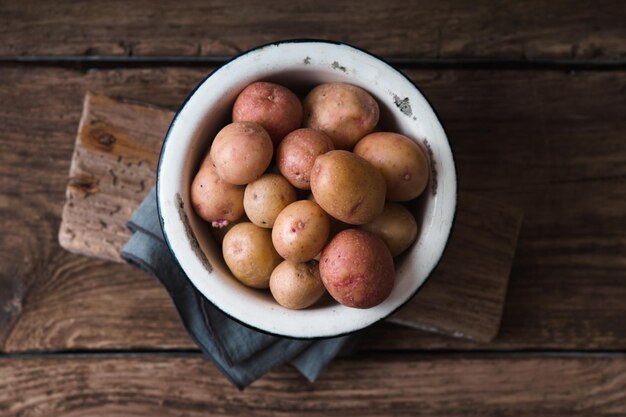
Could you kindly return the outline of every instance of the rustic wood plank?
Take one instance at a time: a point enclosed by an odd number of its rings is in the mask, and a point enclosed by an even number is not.
[[[59,241],[62,247],[74,252],[123,263],[119,253],[132,234],[125,226],[132,213],[154,185],[160,148],[165,134],[173,117],[173,112],[134,103],[124,103],[102,95],[87,94],[85,100],[69,174],[69,181],[66,193],[67,200],[62,212],[62,221],[59,231]]]
[[[19,320],[12,329],[3,349],[8,352],[24,351],[102,349],[197,349],[183,328],[172,303],[162,286],[146,275],[128,266],[82,257],[59,249],[50,260],[50,265],[45,269],[49,276],[37,277],[37,283],[31,286],[21,303]]]
[[[499,330],[511,268],[522,220],[522,211],[500,203],[495,200],[487,200],[468,193],[460,192],[454,226],[445,254],[434,272],[415,297],[387,320],[408,327],[484,342],[490,342],[495,338]]]
[[[75,253],[121,262],[119,252],[130,236],[125,224],[154,182],[158,151],[174,113],[151,107],[127,103],[101,95],[87,94],[79,127],[73,156],[59,236],[61,246]],[[521,222],[521,210],[464,193],[459,198],[454,231],[444,258],[424,289],[397,314],[391,320],[412,327],[485,342],[494,339],[499,327],[509,275]]]
[[[408,71],[439,111],[455,149],[461,188],[522,208],[525,212],[500,333],[493,343],[485,345],[433,336],[387,324],[376,328],[363,344],[363,349],[612,349],[626,349],[626,288],[622,280],[626,269],[626,189],[622,186],[626,177],[626,121],[622,116],[626,107],[625,72],[530,72],[452,71]],[[57,69],[0,68],[0,191],[0,292],[0,316],[5,337],[0,344],[5,351],[72,349],[192,348],[162,288],[133,268],[77,257],[59,248],[57,237],[75,136],[85,91],[105,92],[175,109],[207,71],[187,69],[151,69],[78,72]],[[525,169],[521,161],[532,161],[532,169]]]
[[[440,416],[496,415],[501,416],[616,416],[626,414],[626,360],[623,356],[559,357],[506,356],[461,358],[448,356],[402,355],[393,358],[361,355],[333,362],[315,384],[309,384],[290,367],[279,367],[240,393],[207,360],[197,355],[143,355],[131,356],[61,356],[0,359],[0,410],[5,417],[29,415],[104,415],[119,414],[138,416],[197,416],[209,414],[216,416],[285,416],[298,415],[319,416],[378,416],[382,415],[407,416],[419,415]]]
[[[165,293],[160,287],[138,271],[70,255],[58,245],[57,237],[72,152],[84,96],[89,87],[108,86],[106,90],[118,95],[132,88],[134,98],[153,101],[170,108],[178,106],[193,84],[201,79],[203,72],[195,71],[182,78],[161,70],[139,70],[128,73],[113,71],[102,82],[89,80],[94,74],[52,69],[5,68],[0,70],[0,119],[3,127],[0,140],[0,244],[0,350],[29,350],[54,349],[62,346],[114,348],[161,345],[158,339],[164,336],[172,341],[169,346],[191,346]],[[96,322],[86,320],[90,306],[97,306],[100,311],[96,313]],[[20,316],[30,326],[15,325]],[[133,293],[132,301],[123,296],[128,290]],[[143,316],[148,322],[132,324]],[[116,287],[114,295],[108,289]]]
[[[626,58],[626,13],[620,1],[541,1],[496,3],[486,0],[469,3],[461,0],[442,2],[434,0],[415,3],[398,0],[383,2],[340,2],[325,0],[308,3],[277,0],[270,5],[252,0],[216,0],[209,2],[199,0],[174,3],[155,3],[147,0],[131,2],[119,0],[109,1],[75,2],[67,0],[50,3],[37,0],[4,3],[0,6],[0,56],[37,55],[176,56],[229,56],[260,44],[293,38],[320,38],[349,42],[380,55],[412,59],[508,59],[519,60],[556,59],[596,61],[612,61]]]

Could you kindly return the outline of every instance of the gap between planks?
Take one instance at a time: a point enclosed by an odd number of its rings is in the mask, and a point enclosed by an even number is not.
[[[374,350],[360,349],[353,353],[340,357],[334,360],[365,357],[372,358],[386,358],[392,356],[410,356],[416,358],[490,358],[494,359],[507,358],[626,358],[626,350],[619,349],[615,350],[574,349],[506,349],[492,350],[472,348],[467,350],[450,349],[428,350],[419,349],[407,350]],[[27,351],[11,353],[0,353],[0,360],[13,359],[50,358],[105,358],[112,357],[116,358],[139,357],[201,357],[206,359],[204,354],[198,349],[124,349],[120,350],[108,349],[82,349],[80,350],[61,350]]]
[[[514,71],[523,70],[546,71],[626,71],[626,59],[608,60],[544,59],[511,59],[461,58],[412,59],[397,57],[382,57],[387,62],[401,69],[479,70],[494,71],[510,70]],[[48,67],[71,68],[85,71],[95,69],[138,68],[181,67],[202,68],[208,66],[217,66],[222,65],[236,56],[105,56],[83,55],[58,56],[50,55],[10,56],[0,56],[0,66],[18,66],[22,65],[42,67]]]

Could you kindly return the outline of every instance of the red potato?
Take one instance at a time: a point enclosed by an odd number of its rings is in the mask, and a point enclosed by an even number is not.
[[[336,149],[316,158],[311,176],[311,189],[316,202],[331,216],[348,224],[362,224],[370,222],[384,210],[386,189],[385,180],[381,173],[369,162],[351,152]]]
[[[403,135],[391,132],[376,132],[368,135],[359,141],[354,149],[354,153],[369,161],[373,165],[384,175],[387,186],[387,199],[391,201],[409,201],[419,196],[427,186],[429,178],[429,164],[427,156],[417,143]]]
[[[279,145],[276,158],[278,167],[281,173],[291,184],[297,188],[305,190],[310,190],[310,175],[314,162],[317,157],[334,149],[333,141],[324,133],[310,128],[303,128],[294,131],[288,134]]]
[[[277,84],[266,82],[256,82],[247,86],[239,95],[234,104],[231,117],[234,122],[247,121],[259,124],[268,132],[274,145],[277,146],[288,133],[299,128],[302,123],[303,110],[301,102],[295,94],[287,88]]]
[[[373,131],[379,119],[379,108],[375,99],[363,89],[353,85],[341,83],[328,83],[319,85],[309,92],[304,101],[304,126],[325,132],[332,140],[336,149],[350,149],[364,136]]]
[[[210,155],[215,165],[218,175],[226,182],[237,185],[245,185],[259,178],[269,166],[273,153],[272,142],[268,134],[260,125],[250,122],[234,122],[224,127],[216,136],[210,150]]]
[[[286,207],[277,217],[272,230],[272,241],[278,253],[284,258],[293,262],[305,262],[311,260],[322,250],[328,239],[330,226],[328,216],[320,206],[314,202],[307,200],[299,200]]]
[[[384,242],[373,234],[365,231],[354,229],[347,229],[335,236],[323,251],[320,260],[320,274],[325,287],[334,299],[345,306],[356,308],[371,308],[383,302],[390,294],[393,288],[395,271],[392,256]]]
[[[191,202],[196,213],[203,219],[212,223],[212,227],[219,228],[229,225],[228,224],[241,218],[244,214],[243,200],[244,196],[244,187],[230,184],[222,180],[218,175],[215,166],[208,155],[203,162],[192,183],[190,193]]]

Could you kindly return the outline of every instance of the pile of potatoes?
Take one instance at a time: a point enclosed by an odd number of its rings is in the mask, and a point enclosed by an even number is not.
[[[394,257],[402,253],[415,241],[418,231],[416,220],[402,203],[415,199],[423,192],[428,183],[429,165],[426,155],[414,141],[398,133],[378,131],[379,109],[377,102],[368,92],[356,86],[340,83],[321,84],[311,90],[303,101],[285,86],[267,82],[255,82],[244,89],[237,98],[232,109],[232,121],[217,134],[191,185],[191,200],[196,213],[211,224],[216,236],[222,240],[223,257],[233,275],[246,286],[262,289],[269,288],[276,301],[285,308],[300,309],[310,307],[327,291],[339,303],[352,308],[370,308],[383,302],[391,293],[394,283]]]

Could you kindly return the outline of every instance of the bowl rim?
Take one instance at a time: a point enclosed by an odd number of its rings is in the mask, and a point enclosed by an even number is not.
[[[385,59],[369,51],[346,42],[323,39],[309,38],[293,38],[269,42],[244,51],[236,55],[220,64],[198,82],[178,108],[171,121],[162,143],[157,166],[155,183],[158,220],[166,245],[176,264],[181,270],[184,276],[196,292],[215,308],[230,319],[251,329],[272,336],[297,340],[321,340],[346,336],[366,330],[388,318],[415,298],[418,293],[422,290],[439,265],[448,247],[456,223],[459,195],[459,189],[458,172],[454,150],[448,134],[439,114],[428,98],[416,84],[402,71]],[[185,271],[173,249],[164,226],[164,219],[162,213],[160,193],[160,183],[163,155],[172,130],[181,112],[202,85],[211,77],[225,66],[241,57],[267,47],[293,43],[318,43],[342,46],[352,48],[380,61],[387,65],[407,80],[422,96],[432,110],[444,133],[450,150],[454,172],[455,183],[452,218],[447,236],[440,255],[416,290],[404,301],[386,315],[372,322],[364,327],[331,335],[315,336],[291,336],[273,332],[252,325],[228,313],[215,304],[198,289]]]

